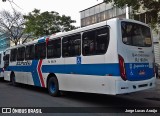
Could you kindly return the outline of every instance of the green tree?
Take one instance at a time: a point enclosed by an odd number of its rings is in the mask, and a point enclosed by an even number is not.
[[[25,27],[26,25],[25,31],[28,33],[32,32],[34,35],[35,36],[40,37],[38,36],[50,35],[54,33],[65,31],[69,31],[70,30],[75,29],[75,26],[71,25],[71,23],[75,23],[75,21],[70,19],[72,18],[71,17],[63,15],[64,16],[60,16],[59,13],[58,13],[54,11],[48,12],[49,11],[43,12],[41,14],[40,10],[36,9],[34,10],[27,15],[24,16],[24,17],[26,20]]]
[[[138,12],[139,9],[142,8],[147,12],[150,12],[152,19],[152,21],[153,25],[157,23],[160,24],[160,0],[104,0],[104,2],[108,3],[113,1],[114,5],[115,5],[121,8],[125,6],[126,5],[130,7],[131,6],[134,11],[133,13]]]

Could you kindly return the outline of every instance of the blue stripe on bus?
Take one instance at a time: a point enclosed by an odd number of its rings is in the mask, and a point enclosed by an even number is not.
[[[31,67],[32,69],[33,67],[32,72],[32,76],[34,83],[34,85],[41,87],[41,85],[39,77],[37,70],[38,60],[33,60]]]
[[[41,86],[38,73],[37,70],[38,60],[33,60],[32,63],[32,65],[28,66],[8,66],[6,69],[6,71],[11,71],[26,72],[31,72],[32,73],[32,77],[33,79],[34,85],[39,86]]]
[[[117,63],[114,63],[110,64],[74,64],[56,65],[42,65],[42,73],[53,73],[70,74],[74,74],[87,75],[91,75],[104,76],[109,75],[116,76],[120,76],[119,64]],[[128,80],[132,81],[145,80],[153,77],[154,75],[154,73],[153,68],[149,68],[149,67],[149,63],[130,63],[126,63],[126,69]],[[10,71],[27,72],[31,72],[33,77],[34,84],[37,86],[41,86],[40,79],[37,70],[38,60],[33,60],[31,66],[11,66],[7,67],[7,70]],[[144,68],[138,67],[140,68],[133,69],[133,67],[132,66],[132,70],[133,71],[129,70],[131,64],[134,66],[137,65],[143,65],[148,66],[148,67]],[[139,71],[140,71],[143,70],[146,72],[145,75],[139,75]]]
[[[133,81],[146,80],[151,78],[154,77],[154,67],[153,63],[152,66],[148,66],[151,64],[147,63],[126,63],[125,66],[127,78],[127,80]],[[141,73],[142,72],[144,73]]]
[[[44,36],[44,37],[39,38],[38,43],[42,43],[46,41],[46,37],[48,36]]]
[[[42,70],[43,73],[49,73],[53,72],[56,73],[71,74],[75,74],[90,75],[96,75],[103,76],[107,75],[120,76],[119,67],[119,65],[117,64],[83,64],[75,65],[77,64],[70,65],[72,64],[69,64],[65,65],[43,65]]]
[[[64,65],[43,65],[42,68],[42,73],[55,73],[70,74],[74,74],[91,75],[96,75],[103,76],[107,75],[120,76],[119,67],[118,63],[116,64],[77,64],[79,65],[75,64],[71,65],[72,64]],[[38,60],[35,60],[33,61],[31,66],[9,66],[6,70],[10,71],[27,72],[31,72],[33,77],[33,79],[35,83],[35,84],[40,85],[40,82],[38,77],[37,68]],[[38,79],[38,83],[37,81]]]
[[[45,42],[45,39],[42,39],[37,41],[39,42],[37,43],[41,43]]]

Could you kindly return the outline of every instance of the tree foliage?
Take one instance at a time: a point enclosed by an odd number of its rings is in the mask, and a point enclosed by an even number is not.
[[[14,11],[15,12],[11,13],[7,11],[4,10],[0,12],[0,32],[3,33],[8,33],[8,35],[11,41],[17,45],[17,44],[24,35],[24,30],[23,32],[24,27],[24,23],[25,21],[22,14],[21,13],[14,10]]]
[[[107,3],[109,2],[113,2],[112,1],[115,3],[113,4],[121,8],[125,6],[126,5],[130,7],[131,6],[135,12],[138,12],[139,9],[142,8],[147,12],[150,12],[152,19],[153,23],[157,23],[160,24],[160,0],[105,0],[103,1]]]
[[[70,30],[75,29],[75,26],[74,26],[70,24],[75,23],[75,21],[70,19],[72,18],[68,16],[63,15],[61,16],[60,17],[59,13],[58,13],[54,11],[48,12],[49,11],[43,12],[41,14],[40,10],[36,9],[34,10],[27,15],[24,16],[24,17],[26,20],[25,27],[26,25],[25,31],[28,33],[32,32],[34,35],[40,37],[38,36],[50,35],[54,33],[65,31],[69,31]]]

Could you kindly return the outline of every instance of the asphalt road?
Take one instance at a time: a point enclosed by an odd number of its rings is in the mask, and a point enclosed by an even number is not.
[[[102,108],[102,113],[99,113],[99,111],[97,111],[98,115],[103,115],[104,111],[105,108],[107,114],[107,109],[109,109],[109,112],[119,112],[119,108],[121,110],[122,107],[129,108],[127,109],[132,109],[132,107],[137,108],[141,107],[152,108],[156,109],[156,107],[159,113],[160,111],[159,112],[160,104],[160,79],[157,79],[156,84],[156,88],[139,92],[128,94],[112,96],[114,95],[104,95],[92,94],[82,93],[70,92],[60,97],[53,97],[48,94],[47,90],[42,88],[25,85],[20,84],[17,86],[12,86],[9,82],[3,81],[1,78],[0,83],[0,107],[23,107],[21,108],[28,107],[49,107],[54,109],[52,110],[56,110],[53,108],[60,108],[57,110],[60,110],[59,113],[63,110],[67,110],[72,111],[71,114],[74,115],[74,110],[75,110],[75,113],[83,111],[92,112],[87,115],[92,115],[93,112],[96,112],[96,108],[101,108],[100,111]],[[66,108],[67,107],[71,109],[62,109],[65,107]]]

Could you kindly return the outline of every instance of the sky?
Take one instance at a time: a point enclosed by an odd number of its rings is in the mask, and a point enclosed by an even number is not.
[[[12,6],[18,11],[23,13],[24,14],[28,14],[28,13],[33,11],[35,8],[41,10],[41,12],[48,11],[55,11],[62,15],[70,16],[72,20],[76,20],[75,26],[80,26],[80,11],[81,11],[85,9],[95,5],[99,3],[103,2],[103,0],[12,0],[15,2],[11,6],[9,2],[2,2],[2,0],[0,0],[0,11],[5,10],[12,12]]]

